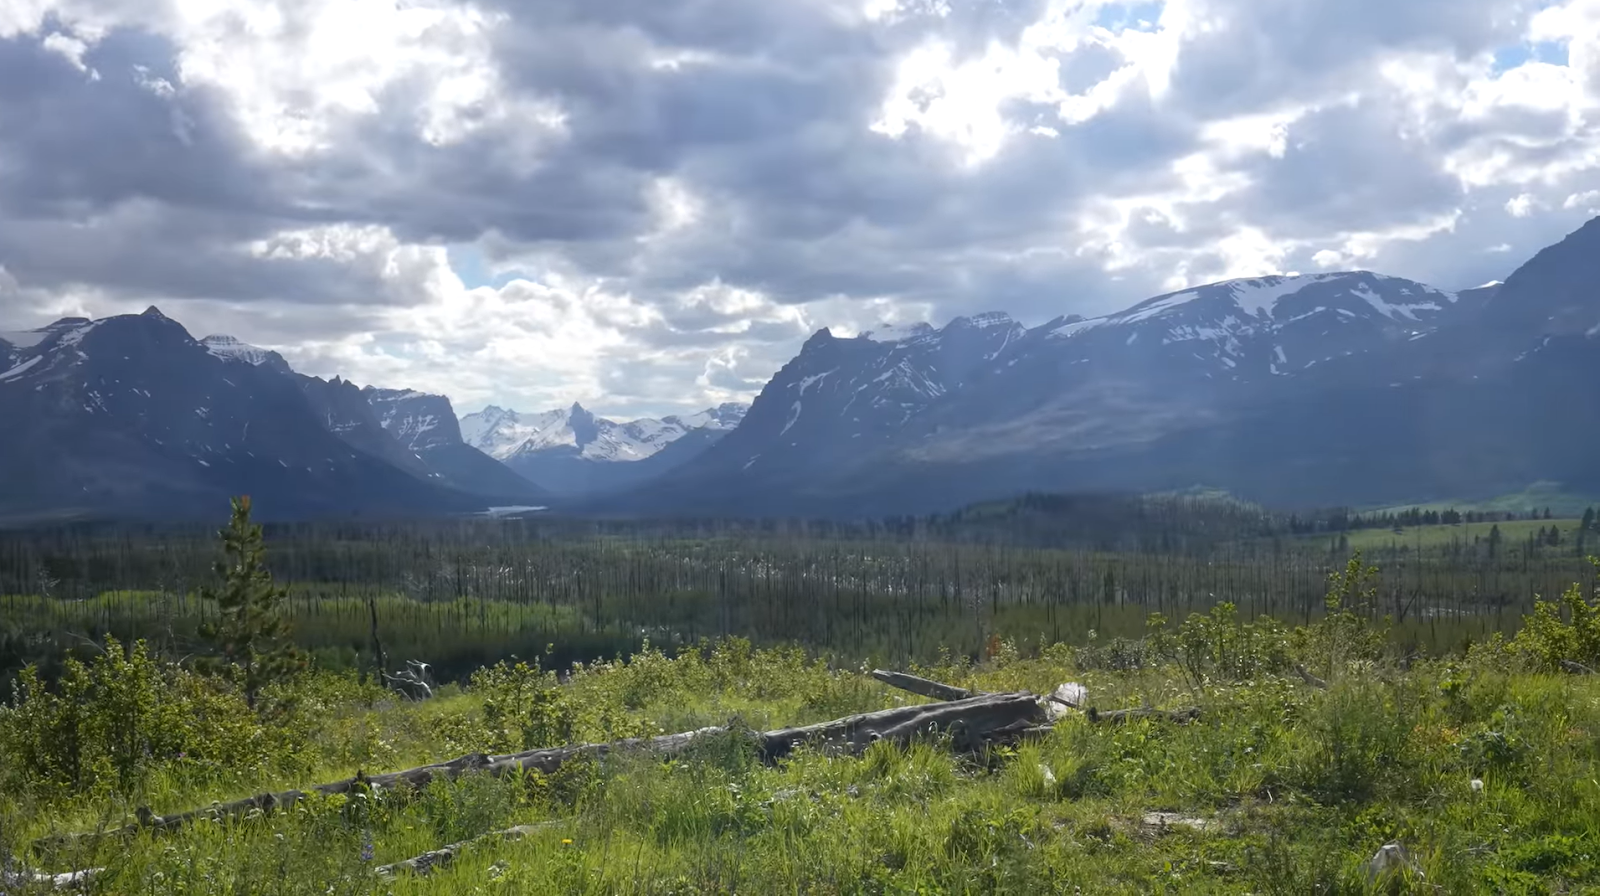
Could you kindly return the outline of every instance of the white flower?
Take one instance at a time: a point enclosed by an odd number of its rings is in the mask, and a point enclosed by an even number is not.
[[[1475,793],[1482,793],[1484,786],[1484,782],[1480,779],[1475,778],[1470,781],[1471,790]]]

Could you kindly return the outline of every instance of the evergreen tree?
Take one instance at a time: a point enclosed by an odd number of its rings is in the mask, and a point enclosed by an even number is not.
[[[1581,530],[1589,530],[1595,528],[1595,522],[1596,514],[1593,507],[1587,507],[1582,519],[1581,526]]]
[[[1494,558],[1498,556],[1503,537],[1497,523],[1491,527],[1488,539],[1488,549],[1489,557]]]
[[[250,707],[255,709],[263,687],[292,677],[307,666],[305,655],[288,640],[289,624],[281,612],[287,590],[275,585],[264,563],[265,553],[261,526],[250,521],[251,501],[248,496],[233,499],[231,524],[220,533],[223,557],[214,566],[222,582],[221,588],[203,587],[201,597],[214,603],[219,617],[201,625],[201,635],[213,645],[217,654],[200,660],[200,669],[233,679],[239,684]]]

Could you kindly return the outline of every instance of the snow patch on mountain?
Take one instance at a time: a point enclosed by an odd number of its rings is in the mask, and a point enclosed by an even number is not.
[[[280,358],[277,353],[245,343],[231,336],[215,334],[204,337],[200,342],[210,354],[226,361],[244,363],[256,366],[270,363]]]
[[[0,382],[5,382],[19,378],[29,370],[38,364],[43,356],[35,356],[0,374]]]

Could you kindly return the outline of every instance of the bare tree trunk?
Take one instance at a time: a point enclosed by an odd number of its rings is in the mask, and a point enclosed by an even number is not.
[[[933,699],[946,701],[966,699],[978,695],[975,691],[949,685],[901,672],[881,670],[873,670],[870,674],[874,678],[893,687]]]

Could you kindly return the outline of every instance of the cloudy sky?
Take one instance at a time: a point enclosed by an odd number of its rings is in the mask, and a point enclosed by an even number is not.
[[[1064,313],[1100,313],[1184,284],[1276,272],[1364,267],[1456,289],[1503,277],[1530,254],[1600,212],[1600,0],[1168,0],[1164,2],[978,0],[0,0],[0,327],[33,326],[67,314],[96,316],[158,305],[197,334],[222,331],[281,351],[303,372],[446,392],[464,412],[492,402],[529,411],[576,401],[615,415],[673,412],[751,396],[811,333],[1004,309],[1030,325]]]

